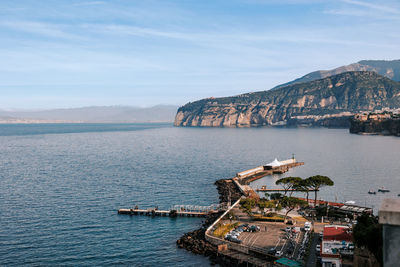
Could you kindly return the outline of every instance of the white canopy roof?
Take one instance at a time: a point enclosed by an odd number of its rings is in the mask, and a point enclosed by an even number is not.
[[[281,166],[282,165],[281,162],[278,161],[276,157],[275,160],[272,162],[267,164],[266,166],[277,167]]]

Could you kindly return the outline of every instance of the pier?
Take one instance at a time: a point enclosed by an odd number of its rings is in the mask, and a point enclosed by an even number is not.
[[[210,214],[217,213],[225,207],[219,205],[201,206],[189,205],[176,205],[168,210],[160,210],[157,208],[139,209],[138,207],[127,209],[119,209],[117,214],[136,215],[154,216],[175,217],[205,217]]]
[[[268,189],[264,186],[260,189],[255,190],[249,186],[249,183],[268,175],[285,173],[291,168],[298,166],[304,165],[304,162],[297,162],[293,155],[292,159],[285,160],[280,162],[276,159],[271,163],[238,173],[236,175],[232,180],[241,193],[245,196],[258,199],[259,197],[257,192],[284,192],[284,189]],[[214,204],[209,206],[181,205],[176,205],[167,210],[160,210],[157,208],[140,209],[137,207],[125,209],[123,208],[118,210],[118,214],[154,216],[175,217],[205,217],[210,214],[217,213],[223,210],[230,208],[219,204]],[[287,191],[298,191],[293,189],[292,189]]]
[[[227,194],[228,198],[224,198],[223,203],[209,206],[177,205],[165,210],[159,210],[158,207],[153,208],[141,209],[137,206],[131,208],[119,209],[117,214],[134,215],[141,215],[155,217],[155,216],[174,217],[206,217],[212,214],[218,214],[218,218],[206,229],[204,238],[207,242],[198,236],[198,231],[192,232],[187,234],[177,241],[178,247],[183,247],[191,251],[205,255],[216,252],[208,250],[206,243],[210,243],[218,247],[218,251],[215,255],[225,257],[235,260],[239,263],[249,263],[255,266],[270,266],[270,261],[276,258],[270,255],[268,249],[263,245],[255,245],[254,242],[259,238],[258,234],[252,243],[242,244],[238,244],[219,237],[213,236],[213,232],[217,224],[230,212],[235,208],[238,209],[241,198],[245,196],[250,198],[259,199],[258,191],[284,192],[284,189],[276,189],[263,187],[255,191],[249,184],[253,181],[259,179],[268,175],[285,173],[291,168],[305,164],[302,162],[297,162],[294,158],[278,162],[277,159],[269,164],[264,165],[238,173],[232,178],[228,180],[233,189],[225,190],[223,194]],[[239,196],[234,198],[235,203],[231,206],[231,194],[236,194],[240,192]],[[280,238],[278,243],[274,243],[276,248],[280,241]],[[250,234],[252,238],[256,235]],[[194,239],[196,246],[193,246]],[[265,227],[264,235],[267,230]],[[219,213],[223,213],[220,217]]]
[[[298,162],[293,158],[286,160],[280,162],[276,160],[268,164],[251,169],[241,172],[237,173],[235,178],[237,178],[241,184],[248,184],[254,181],[262,178],[269,175],[286,173],[291,168],[304,165],[304,162]]]
[[[272,162],[268,164],[238,173],[236,175],[232,180],[244,196],[259,199],[257,192],[284,192],[284,189],[272,189],[263,188],[255,190],[248,185],[254,181],[262,178],[269,175],[276,174],[281,174],[287,172],[291,168],[304,165],[304,162],[299,162],[294,158],[286,160],[280,162],[276,159]],[[292,189],[288,191],[297,191]]]

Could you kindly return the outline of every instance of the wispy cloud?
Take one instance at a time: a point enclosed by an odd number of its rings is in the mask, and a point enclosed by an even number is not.
[[[370,2],[354,0],[341,0],[344,2],[350,4],[367,8],[377,11],[379,11],[392,14],[396,14],[396,15],[400,14],[400,9],[395,7],[372,3]]]
[[[227,49],[234,46],[241,46],[242,50],[246,47],[248,50],[251,47],[257,47],[263,43],[279,43],[308,44],[306,43],[341,45],[355,46],[360,45],[376,47],[387,47],[391,45],[371,42],[366,43],[361,40],[347,39],[341,35],[336,38],[334,37],[335,33],[335,29],[321,31],[317,30],[311,30],[307,29],[294,31],[290,30],[284,32],[274,31],[255,31],[251,33],[247,31],[241,31],[228,33],[221,33],[223,30],[211,32],[191,32],[173,31],[162,29],[116,24],[110,24],[106,25],[100,24],[86,24],[81,26],[90,31],[100,32],[106,34],[129,36],[134,36],[151,37],[173,39],[191,42],[199,45],[217,47]],[[259,52],[262,54],[262,48]]]
[[[363,59],[382,58],[390,59],[400,54],[398,29],[400,25],[400,3],[395,0],[341,0],[337,1],[315,0],[270,0],[188,1],[172,0],[124,1],[84,0],[80,1],[60,0],[35,3],[29,0],[15,1],[0,1],[0,92],[12,88],[6,93],[14,95],[14,103],[18,103],[18,97],[52,94],[57,87],[57,92],[73,98],[83,92],[96,98],[98,88],[106,88],[110,97],[138,96],[139,92],[150,97],[158,94],[153,92],[166,91],[169,95],[193,98],[218,92],[228,95],[257,89],[267,89],[315,70],[329,69]],[[106,92],[104,104],[119,104],[107,102]],[[69,89],[80,87],[75,92]]]
[[[7,28],[16,31],[20,31],[49,37],[67,39],[83,39],[82,36],[75,34],[70,33],[63,29],[65,26],[47,23],[38,22],[34,21],[0,21],[0,27]]]

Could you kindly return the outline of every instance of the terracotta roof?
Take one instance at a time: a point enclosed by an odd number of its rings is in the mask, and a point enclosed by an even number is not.
[[[326,241],[353,241],[352,234],[348,232],[349,228],[345,226],[338,226],[335,225],[331,226],[326,226],[324,227],[323,236],[323,240]]]
[[[326,205],[331,206],[340,207],[345,205],[344,203],[340,203],[332,202],[321,200],[317,200],[317,203],[321,205],[321,204],[323,205],[328,204]],[[311,198],[310,198],[309,197],[308,202],[310,204],[315,202],[315,200]],[[300,199],[306,201],[306,198],[302,198],[298,197],[298,199]]]

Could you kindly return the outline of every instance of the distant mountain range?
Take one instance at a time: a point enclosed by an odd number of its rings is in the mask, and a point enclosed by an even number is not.
[[[400,81],[400,60],[393,60],[389,61],[383,60],[364,60],[348,65],[339,67],[331,70],[321,70],[309,73],[300,78],[294,80],[290,82],[276,86],[273,89],[281,88],[289,85],[306,82],[312,81],[347,72],[352,71],[372,71],[377,73],[388,78],[396,81]]]
[[[189,103],[179,108],[175,118],[174,126],[232,126],[243,127],[266,125],[316,125],[340,127],[347,127],[349,123],[348,117],[355,113],[362,111],[371,111],[386,108],[396,109],[400,107],[400,83],[377,73],[382,72],[394,79],[399,79],[399,60],[395,61],[364,61],[330,71],[321,71],[312,73],[294,81],[271,90],[244,94],[231,97],[209,98]],[[366,67],[366,63],[370,64],[368,68],[374,68],[374,71],[353,71],[335,74],[337,72],[341,72],[347,68],[353,68],[362,66]],[[318,80],[318,77],[326,75],[329,76]],[[300,81],[312,80],[307,82]]]
[[[172,122],[178,107],[170,105],[157,105],[157,106],[146,108],[123,106],[100,106],[76,108],[64,109],[58,109],[34,111],[0,111],[0,122],[6,123],[9,122],[19,122],[23,123],[36,122],[90,122],[94,123],[99,122],[118,123],[141,122]]]

